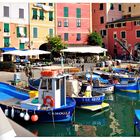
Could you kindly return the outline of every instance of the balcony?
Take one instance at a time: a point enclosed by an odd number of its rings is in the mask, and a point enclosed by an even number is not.
[[[4,32],[3,35],[5,37],[10,37],[10,32]]]

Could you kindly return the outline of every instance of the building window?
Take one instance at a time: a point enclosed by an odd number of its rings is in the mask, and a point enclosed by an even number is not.
[[[126,26],[126,23],[122,23],[122,26]]]
[[[69,7],[64,7],[64,17],[68,17],[68,10],[69,12],[68,8]]]
[[[81,20],[79,19],[76,20],[76,25],[77,27],[81,27]]]
[[[81,34],[79,33],[77,33],[77,37],[76,40],[79,41],[81,40]]]
[[[126,33],[127,32],[123,31],[121,33],[121,38],[126,38]]]
[[[103,3],[100,3],[100,7],[99,10],[103,10]]]
[[[33,17],[33,19],[37,19],[37,9],[32,9],[33,15],[32,19]]]
[[[135,25],[139,26],[140,24],[140,20],[136,21],[134,21],[134,25]]]
[[[77,18],[81,18],[81,8],[77,8],[76,11],[76,16]]]
[[[131,12],[131,7],[128,7],[128,12]]]
[[[64,41],[68,41],[68,33],[64,33]]]
[[[62,25],[61,21],[58,21],[58,27],[61,27]]]
[[[64,19],[64,27],[68,27],[68,19]]]
[[[40,15],[39,19],[42,20],[44,20],[44,11],[42,10],[40,10]]]
[[[49,3],[49,6],[53,6],[53,3]]]
[[[104,22],[104,17],[100,17],[100,24],[103,24]]]
[[[140,35],[140,30],[137,30],[136,33],[136,34],[139,39]]]
[[[16,28],[17,32],[17,37],[27,37],[27,27],[19,27],[19,26]]]
[[[23,19],[24,17],[24,9],[21,9],[20,7],[19,12],[19,18]]]
[[[106,36],[106,30],[101,30],[101,34],[102,36]]]
[[[34,27],[33,30],[33,38],[37,38],[38,36],[38,31],[36,27]]]
[[[49,21],[53,21],[53,12],[49,12]]]
[[[49,29],[49,36],[52,37],[53,37],[53,29]]]
[[[9,24],[8,23],[4,23],[4,32],[9,32]]]
[[[122,7],[120,3],[118,6],[118,10],[121,11],[122,11]]]
[[[114,39],[117,38],[117,34],[115,33],[113,33],[113,37]]]
[[[121,27],[121,23],[119,23],[118,22],[117,27]]]
[[[111,2],[110,7],[111,8],[109,9],[114,10],[114,6]]]
[[[4,17],[9,17],[9,7],[8,6],[4,6]]]
[[[4,47],[9,47],[10,45],[9,41],[9,37],[4,37]]]

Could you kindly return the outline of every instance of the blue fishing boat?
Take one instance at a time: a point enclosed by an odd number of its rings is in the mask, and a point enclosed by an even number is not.
[[[140,93],[140,78],[136,79],[134,79],[136,80],[132,82],[127,84],[116,84],[115,87],[115,91],[127,92],[136,93]]]
[[[74,99],[69,97],[66,97],[66,74],[49,75],[42,74],[38,91],[38,95],[37,96],[37,92],[33,94],[33,92],[29,92],[22,91],[11,85],[4,83],[0,82],[0,106],[4,112],[6,116],[20,122],[24,121],[33,122],[65,122],[72,121],[72,118],[76,103]]]
[[[139,132],[140,130],[140,110],[135,110],[134,123],[134,124],[138,130]]]

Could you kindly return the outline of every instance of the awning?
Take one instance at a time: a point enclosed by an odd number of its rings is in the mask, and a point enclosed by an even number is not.
[[[97,54],[102,53],[107,51],[107,49],[105,49],[99,46],[88,46],[90,47],[87,46],[85,47],[69,47],[66,49],[61,50],[62,52],[66,52],[79,53],[90,53]]]
[[[36,55],[45,54],[49,54],[51,53],[47,51],[37,50],[28,50],[24,51],[20,50],[13,50],[15,51],[10,51],[2,53],[3,54],[9,54],[19,56],[29,56]]]
[[[4,48],[0,48],[0,50],[2,50],[4,52],[12,51],[17,50],[16,48],[12,47],[6,47]]]

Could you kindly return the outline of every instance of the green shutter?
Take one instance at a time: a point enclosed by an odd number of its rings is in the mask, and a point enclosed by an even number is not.
[[[44,20],[44,11],[42,10],[40,10],[40,19],[43,20]]]
[[[24,32],[26,38],[27,36],[27,27],[24,27]]]
[[[22,50],[24,50],[24,43],[20,43],[19,45],[19,49]]]
[[[9,24],[8,23],[4,23],[4,32],[9,32]]]
[[[33,38],[37,38],[38,34],[37,33],[37,28],[33,28]]]
[[[68,7],[64,7],[64,17],[68,17]]]
[[[37,19],[37,9],[33,9],[33,19]]]
[[[53,12],[49,12],[49,21],[53,21]]]
[[[4,37],[4,47],[9,47],[10,43],[9,45],[9,37]]]
[[[19,27],[16,28],[17,32],[17,37],[20,37],[19,28]]]
[[[76,11],[76,16],[77,18],[81,18],[81,8],[77,8]]]
[[[53,37],[53,29],[49,29],[49,36],[52,37]]]

